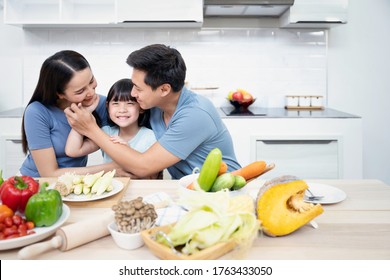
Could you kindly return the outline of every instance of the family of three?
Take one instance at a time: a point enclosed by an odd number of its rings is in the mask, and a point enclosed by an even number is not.
[[[27,156],[20,170],[20,174],[34,177],[59,176],[67,172],[83,174],[116,169],[118,176],[129,176],[133,178],[158,178],[166,168],[173,179],[178,179],[193,172],[194,168],[201,167],[209,152],[215,148],[219,148],[230,171],[240,168],[235,155],[232,139],[212,102],[208,99],[191,91],[184,86],[186,75],[186,65],[180,53],[174,48],[160,44],[153,44],[132,52],[128,57],[126,63],[133,69],[131,79],[121,79],[113,85],[106,96],[96,94],[97,82],[88,61],[80,54],[71,50],[61,51],[46,59],[41,68],[37,86],[24,112],[22,127],[22,137],[23,149]],[[88,155],[98,149],[102,149],[104,164],[87,166]]]

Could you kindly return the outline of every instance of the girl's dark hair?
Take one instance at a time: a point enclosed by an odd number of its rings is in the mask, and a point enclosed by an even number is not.
[[[111,101],[130,101],[137,102],[135,97],[131,96],[131,91],[133,87],[133,83],[132,83],[131,79],[121,79],[114,83],[111,87],[108,93],[106,101],[107,103],[107,115],[109,115],[108,110],[108,103]],[[149,121],[150,114],[150,110],[148,108],[147,110],[143,110],[144,112],[143,113],[139,115],[138,121],[138,125],[141,126],[145,126],[150,128]],[[108,122],[110,126],[116,126],[116,124],[109,118],[108,117]]]
[[[65,50],[58,52],[46,59],[42,65],[37,85],[30,100],[27,105],[31,104],[32,102],[37,101],[46,106],[56,106],[58,97],[58,94],[64,94],[67,85],[74,75],[74,73],[91,67],[88,62],[81,54],[71,50]],[[28,145],[24,125],[24,117],[23,115],[22,124],[22,144],[23,152],[26,154],[28,150]],[[100,120],[97,114],[93,113],[99,125]]]
[[[161,85],[165,83],[170,84],[174,92],[180,92],[184,85],[186,74],[186,66],[184,60],[181,55],[176,49],[160,44],[153,44],[155,45],[150,45],[131,53],[126,60],[127,64],[135,69],[143,71],[146,73],[144,82],[154,90]]]

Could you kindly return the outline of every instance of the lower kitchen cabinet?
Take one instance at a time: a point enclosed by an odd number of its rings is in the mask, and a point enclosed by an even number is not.
[[[222,118],[232,136],[237,157],[242,166],[256,160],[263,160],[269,163],[275,163],[275,168],[261,177],[264,179],[268,179],[283,175],[293,175],[305,179],[361,179],[363,175],[362,152],[362,123],[361,118],[268,118],[242,117]]]

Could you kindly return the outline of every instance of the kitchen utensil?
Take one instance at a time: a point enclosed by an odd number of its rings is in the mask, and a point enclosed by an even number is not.
[[[346,199],[347,195],[344,191],[338,188],[326,184],[322,184],[314,182],[307,182],[308,185],[310,190],[317,196],[324,196],[320,199],[315,200],[316,203],[319,203],[323,205],[326,204],[332,204],[341,202]],[[304,200],[308,202],[314,202],[314,200],[309,200],[305,195]]]
[[[312,191],[308,188],[306,191],[311,195],[307,196],[306,195],[306,199],[311,200],[319,200],[323,198],[325,196],[322,196],[314,195],[313,192],[310,192]]]
[[[53,249],[58,249],[62,251],[66,251],[103,237],[109,235],[109,232],[107,226],[114,218],[114,213],[110,211],[101,215],[101,216],[86,220],[67,225],[58,229],[55,236],[50,240],[38,243],[25,247],[19,251],[18,256],[21,259],[32,259],[38,255]],[[87,232],[88,229],[94,229]]]

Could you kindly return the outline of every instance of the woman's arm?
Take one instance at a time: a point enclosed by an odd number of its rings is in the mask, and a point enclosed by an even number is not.
[[[73,129],[72,128],[68,136],[65,148],[65,152],[67,156],[72,157],[79,157],[87,155],[92,153],[98,150],[100,148],[94,142],[80,134],[75,130]]]

